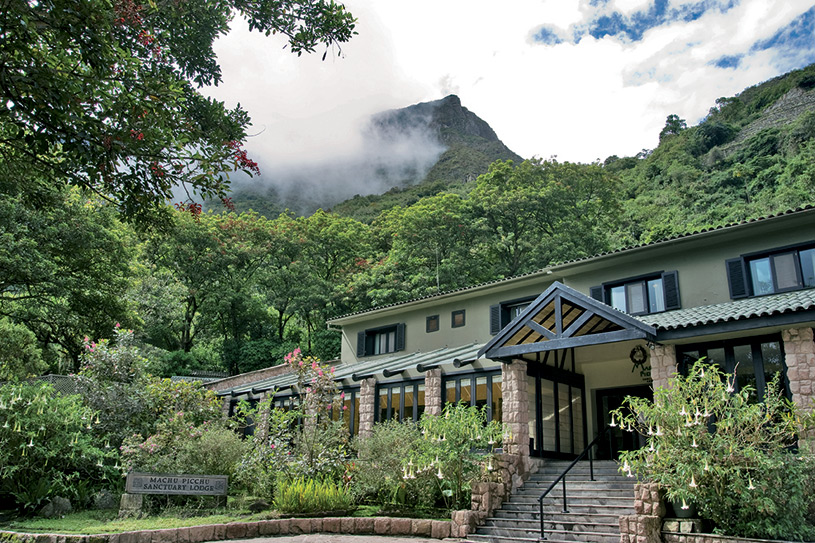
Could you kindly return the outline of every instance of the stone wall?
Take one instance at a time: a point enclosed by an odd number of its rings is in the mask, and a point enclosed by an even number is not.
[[[429,370],[425,374],[425,412],[431,415],[439,415],[442,413],[443,403],[442,378],[440,368],[434,368]]]
[[[798,329],[790,329],[782,331],[782,340],[784,345],[785,359],[788,380],[793,401],[805,412],[809,412],[815,409],[813,402],[815,398],[815,336],[812,328],[800,328]],[[815,431],[810,430],[806,436],[808,441],[815,441]]]
[[[361,381],[360,385],[359,400],[360,404],[359,409],[359,437],[366,438],[372,435],[375,418],[376,404],[376,378],[369,378]]]
[[[669,379],[677,372],[676,350],[674,345],[664,345],[656,344],[650,354],[651,368],[652,385],[654,389],[661,387],[667,387],[669,383]]]
[[[663,543],[770,543],[766,540],[752,539],[711,534],[691,533],[683,533],[663,532],[662,537]]]
[[[171,529],[149,530],[116,534],[72,535],[48,534],[30,534],[5,531],[0,531],[0,541],[18,543],[195,543],[263,537],[319,533],[372,534],[387,536],[410,536],[440,539],[449,538],[455,532],[462,533],[470,520],[463,515],[458,518],[464,524],[454,526],[453,521],[383,517],[371,518],[358,518],[346,517],[281,519],[252,522],[238,522]]]
[[[653,483],[641,483],[634,486],[634,515],[621,516],[619,520],[621,539],[621,543],[662,543],[661,537],[662,521],[666,511],[658,485]]]

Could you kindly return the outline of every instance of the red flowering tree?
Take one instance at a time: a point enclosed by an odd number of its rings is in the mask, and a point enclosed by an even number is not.
[[[3,178],[43,179],[82,186],[118,203],[128,215],[142,218],[162,205],[178,185],[206,196],[225,196],[229,183],[221,173],[236,170],[257,174],[257,166],[242,148],[250,118],[240,107],[231,110],[200,93],[200,86],[220,83],[221,74],[212,45],[215,39],[227,33],[230,21],[236,14],[247,21],[251,30],[286,35],[290,52],[312,52],[322,44],[329,50],[352,37],[355,21],[341,4],[322,0],[228,0],[220,3],[201,0],[45,0],[36,2],[12,1],[1,10],[0,71],[0,172]]]

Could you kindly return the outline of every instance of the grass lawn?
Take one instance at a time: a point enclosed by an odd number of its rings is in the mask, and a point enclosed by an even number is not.
[[[277,511],[266,511],[258,513],[249,513],[245,506],[251,502],[231,499],[226,509],[193,511],[177,508],[170,508],[158,514],[142,518],[118,519],[118,510],[99,510],[71,513],[59,518],[20,517],[0,522],[0,529],[28,533],[97,534],[188,527],[200,525],[236,522],[247,522],[279,518]],[[364,505],[358,507],[351,516],[360,517],[387,516],[388,512],[378,506]],[[438,512],[434,515],[410,515],[438,520],[449,520],[449,517],[441,516]],[[393,511],[392,516],[409,516],[400,511]]]

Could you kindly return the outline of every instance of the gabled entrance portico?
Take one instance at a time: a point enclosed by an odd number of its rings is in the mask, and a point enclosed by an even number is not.
[[[582,348],[633,340],[653,341],[657,335],[654,328],[556,281],[479,351],[478,355],[503,362],[505,371],[514,374],[516,382],[523,367],[527,386],[511,386],[513,379],[504,378],[505,420],[513,430],[513,442],[520,454],[538,456],[568,458],[581,452],[589,440],[587,420],[588,410],[584,375],[577,372],[575,353]],[[510,406],[517,407],[513,413]]]

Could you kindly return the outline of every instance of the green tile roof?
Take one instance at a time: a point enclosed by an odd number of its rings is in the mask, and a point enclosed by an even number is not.
[[[673,330],[690,327],[784,314],[815,309],[815,288],[778,294],[748,298],[722,303],[636,317],[642,321],[653,326],[659,330]]]
[[[420,364],[428,368],[443,364],[452,364],[455,359],[464,360],[478,359],[478,351],[484,345],[474,343],[456,347],[447,347],[424,352],[415,352],[366,360],[353,364],[340,364],[334,367],[335,381],[349,380],[354,381],[353,376],[363,377],[372,376],[382,379],[384,369],[394,373],[406,370],[416,370],[416,366]],[[219,395],[238,395],[248,393],[254,389],[259,392],[293,385],[297,383],[297,376],[292,373],[285,373],[271,378],[242,385],[218,392]]]

